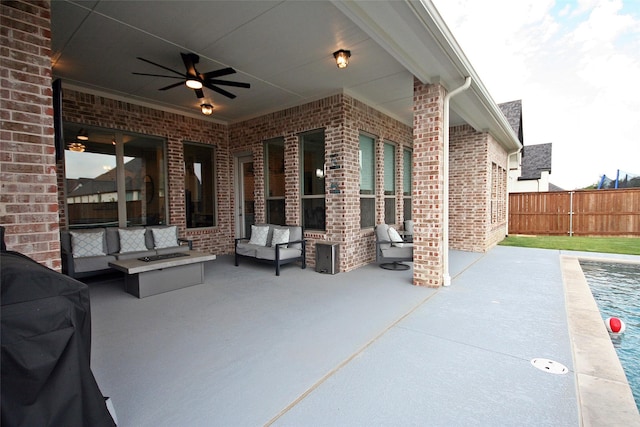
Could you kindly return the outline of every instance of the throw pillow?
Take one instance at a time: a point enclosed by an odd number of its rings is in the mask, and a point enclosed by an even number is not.
[[[118,230],[120,241],[120,253],[146,251],[148,250],[145,244],[145,229],[120,229]]]
[[[290,231],[287,227],[287,229],[274,228],[273,233],[273,235],[271,245],[275,247],[278,244],[288,243],[289,241]]]
[[[388,230],[389,238],[392,243],[393,246],[399,247],[403,247],[404,245],[403,240],[399,233],[393,227],[389,227]]]
[[[249,244],[257,245],[262,246],[266,246],[268,237],[269,227],[267,226],[261,226],[251,225],[251,237],[249,241]]]
[[[104,231],[96,232],[78,232],[70,231],[73,257],[75,258],[95,256],[101,256],[105,255],[103,244],[104,235]]]
[[[176,226],[168,226],[170,227],[156,228],[151,228],[154,242],[154,247],[157,249],[163,248],[174,247],[178,246]]]

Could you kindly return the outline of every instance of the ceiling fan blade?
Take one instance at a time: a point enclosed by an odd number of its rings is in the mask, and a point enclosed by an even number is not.
[[[136,58],[142,61],[161,68],[174,73],[182,77],[184,77],[184,73],[179,72],[164,66],[151,61],[145,59],[140,57],[138,57]]]
[[[181,53],[182,58],[188,75],[191,76],[198,77],[198,74],[195,68],[195,64],[199,62],[199,56],[195,54],[191,53],[185,54],[186,53]]]
[[[236,87],[246,88],[250,88],[250,84],[248,83],[239,82],[223,80],[215,79],[209,79],[205,81],[210,84],[224,85]]]
[[[162,91],[174,88],[175,87],[177,87],[181,85],[184,85],[184,83],[182,80],[181,82],[175,83],[159,89],[161,91]]]
[[[184,80],[184,76],[179,77],[175,76],[171,76],[155,74],[146,73],[132,72],[132,74],[146,76],[160,77],[176,79],[180,79]]]
[[[223,89],[217,87],[205,81],[204,86],[207,87],[207,88],[227,97],[231,99],[233,99],[237,96]]]
[[[221,69],[213,71],[212,71],[202,74],[202,78],[205,80],[209,79],[223,76],[236,73],[236,72],[237,71],[230,67]]]
[[[194,89],[194,91],[196,94],[197,98],[202,99],[200,98],[204,98],[204,91],[203,93],[202,89]]]

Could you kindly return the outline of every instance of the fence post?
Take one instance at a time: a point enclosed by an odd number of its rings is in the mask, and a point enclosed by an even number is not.
[[[569,215],[570,216],[569,221],[570,219],[569,226],[569,236],[572,237],[573,233],[573,199],[574,191],[569,191],[570,196],[570,200]]]

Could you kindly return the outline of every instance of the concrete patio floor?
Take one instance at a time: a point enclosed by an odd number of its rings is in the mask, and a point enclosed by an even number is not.
[[[246,262],[235,268],[231,257],[223,256],[205,265],[206,284],[141,299],[125,294],[120,277],[99,278],[90,282],[92,310],[92,369],[103,394],[112,398],[120,426],[396,426],[400,425],[443,426],[577,426],[583,423],[579,407],[559,251],[497,247],[485,254],[452,251],[450,255],[452,286],[436,290],[411,286],[412,271],[389,271],[372,264],[345,274],[327,275],[293,265],[284,268],[279,278],[269,266]],[[530,362],[535,358],[549,359],[568,367],[568,374],[553,374],[536,369]]]

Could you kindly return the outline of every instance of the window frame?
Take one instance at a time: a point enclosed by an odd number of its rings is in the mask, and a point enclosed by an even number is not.
[[[403,171],[402,169],[403,177],[402,183],[403,211],[403,220],[408,220],[412,219],[412,180],[413,160],[412,158],[413,154],[411,149],[403,146]],[[407,178],[409,183],[408,188],[406,188]],[[407,155],[408,157],[408,169],[407,166]]]
[[[75,135],[81,129],[87,130],[92,140],[82,141],[83,151],[77,154],[84,156],[88,154],[105,154],[113,158],[114,163],[112,168],[93,178],[84,178],[91,181],[104,175],[111,174],[116,188],[106,192],[102,190],[95,194],[83,195],[72,195],[73,190],[69,185],[70,180],[83,178],[69,178],[69,171],[74,168],[70,157],[66,152],[72,152],[65,143],[63,160],[64,166],[64,220],[66,228],[73,229],[104,227],[118,227],[164,225],[168,222],[170,213],[167,193],[168,161],[167,139],[158,136],[95,126],[89,126],[79,123],[63,122],[64,133]],[[97,210],[114,213],[112,220],[98,222],[86,222],[73,215],[70,206],[77,203],[116,204],[110,207],[105,205]],[[134,159],[142,159],[142,165],[138,174],[127,168],[127,164]],[[127,153],[127,149],[139,153],[155,152],[155,157]],[[141,202],[142,206],[139,211],[130,203]],[[88,158],[79,163],[92,165],[92,160]],[[152,203],[156,207],[150,210],[147,205]],[[155,168],[146,168],[155,163]]]
[[[377,138],[374,136],[364,132],[359,132],[359,155],[358,159],[359,163],[359,195],[360,227],[362,229],[374,228],[376,224],[376,169],[377,164],[376,147]],[[362,187],[363,179],[363,152],[362,148],[363,138],[366,138],[371,144],[371,157],[372,163],[370,180],[372,184],[372,190],[364,190],[367,191],[371,191],[371,193],[363,193]],[[363,209],[370,208],[373,202],[372,223],[364,223],[363,220],[365,217],[363,214]]]
[[[301,224],[305,230],[322,231],[326,231],[326,182],[325,178],[326,170],[326,135],[324,127],[308,131],[298,134],[299,154],[300,189],[299,193],[300,197],[300,212]],[[305,166],[305,146],[307,138],[322,134],[322,150],[323,154],[322,159],[322,170],[318,167],[312,172],[309,178],[313,180],[314,178],[322,179],[322,193],[306,194],[307,180]],[[320,228],[310,227],[305,220],[305,202],[311,200],[322,200],[323,209],[323,218],[319,221],[324,225]],[[318,176],[318,170],[321,170],[322,177]]]
[[[184,183],[183,181],[185,196],[184,204],[185,210],[185,228],[188,230],[204,229],[216,227],[218,224],[218,213],[217,186],[216,173],[217,169],[216,165],[217,157],[217,148],[215,145],[207,144],[186,140],[182,141],[183,157]],[[187,217],[189,210],[186,199],[187,191],[187,154],[186,147],[192,147],[200,149],[206,149],[211,151],[211,162],[212,166],[211,179],[211,199],[213,204],[211,218],[211,224],[208,224],[200,226],[189,226],[190,222]],[[205,194],[204,181],[204,177],[202,184],[202,193]]]
[[[284,137],[276,137],[264,141],[263,151],[264,163],[264,173],[265,214],[267,223],[279,225],[286,225],[286,197],[285,174],[285,141]],[[276,145],[274,144],[282,145],[282,172],[283,178],[282,182],[283,188],[282,196],[273,196],[270,194],[272,175],[272,166],[276,166],[270,164],[270,147]],[[282,201],[283,207],[283,220],[281,224],[273,219],[270,214],[271,214],[270,203]]]
[[[396,204],[398,187],[396,181],[397,164],[396,164],[398,144],[388,141],[383,141],[383,192],[382,196],[384,200],[383,204],[384,208],[385,224],[396,224],[397,212]],[[392,190],[387,190],[388,179],[387,168],[390,164],[392,168],[391,179]],[[387,161],[387,148],[391,148],[392,157],[390,162]],[[393,211],[392,218],[387,216],[388,208],[387,203],[391,206]]]

